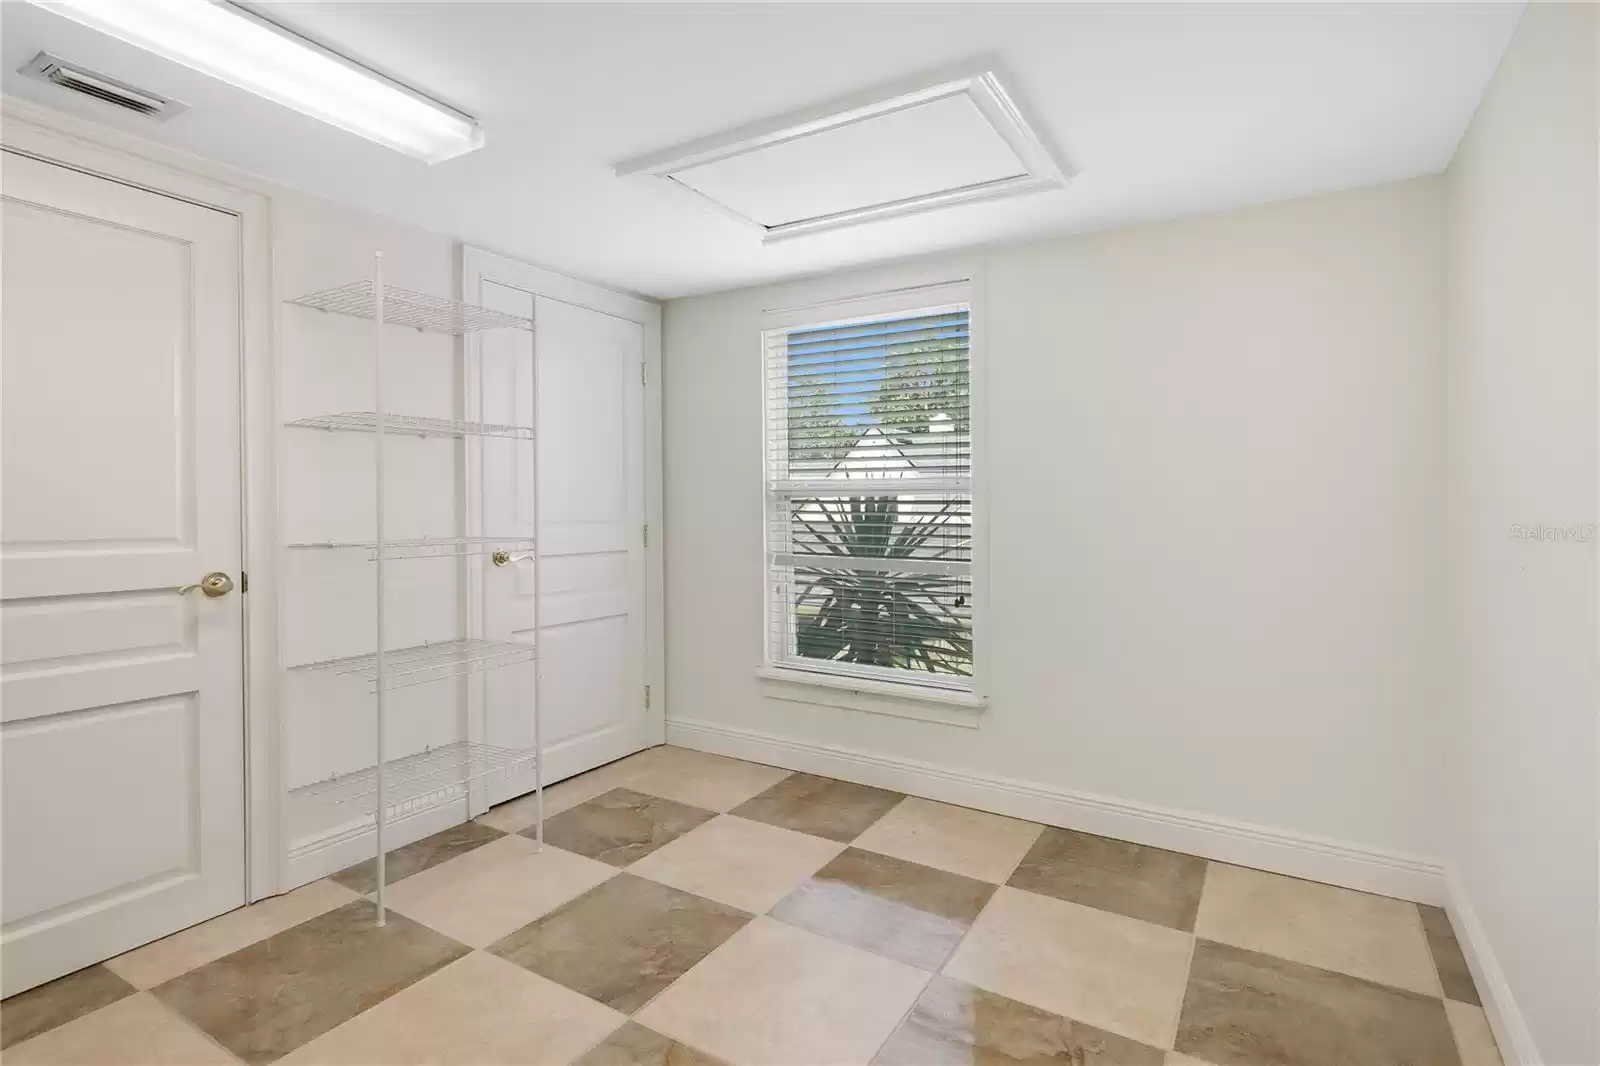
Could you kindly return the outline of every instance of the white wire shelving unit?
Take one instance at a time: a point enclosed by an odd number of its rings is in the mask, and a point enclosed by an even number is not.
[[[460,537],[388,538],[384,530],[386,438],[397,435],[429,437],[497,437],[537,444],[534,427],[392,413],[386,409],[384,394],[384,334],[389,326],[459,336],[492,329],[533,330],[533,319],[387,285],[383,278],[383,256],[374,254],[373,278],[287,300],[291,304],[373,322],[374,410],[305,417],[286,423],[290,427],[369,433],[374,436],[375,518],[372,540],[290,543],[290,550],[361,550],[376,567],[376,639],[373,653],[301,664],[296,669],[366,682],[376,701],[373,765],[294,789],[290,801],[359,829],[367,817],[375,836],[376,924],[386,923],[386,827],[468,796],[471,787],[495,777],[533,773],[537,813],[537,841],[543,847],[543,767],[536,645],[467,638],[399,648],[386,647],[386,564],[387,560],[489,556],[497,567],[536,556],[536,541],[528,538]],[[529,662],[535,663],[532,749],[512,749],[464,740],[395,759],[386,759],[386,692]]]
[[[380,557],[387,560],[500,554],[524,556],[535,551],[537,542],[529,538],[451,537],[447,538],[415,538],[380,541],[374,540],[349,541],[297,542],[289,544],[290,549],[335,551],[344,550],[358,550],[367,552],[369,560],[376,560]]]
[[[435,417],[387,414],[384,419],[386,433],[424,437],[496,437],[523,440],[534,440],[533,427],[487,423]],[[287,426],[335,431],[377,433],[377,412],[344,412],[335,414],[306,417],[288,422]]]
[[[384,816],[391,823],[465,796],[469,786],[492,777],[538,770],[536,752],[476,743],[460,742],[427,749],[413,756],[387,762],[382,768],[385,778]],[[377,805],[378,765],[303,787],[297,791],[302,799],[337,808],[351,806],[362,812]]]
[[[377,321],[381,324],[409,327],[421,331],[460,336],[489,329],[512,328],[533,331],[532,319],[384,284],[379,273],[379,266],[373,279],[356,282],[290,299],[290,304]]]
[[[535,660],[537,655],[535,645],[512,642],[497,642],[479,639],[459,639],[388,650],[384,657],[385,670],[380,682],[385,690],[391,690],[455,678]],[[376,653],[312,662],[296,667],[301,670],[330,672],[335,675],[367,682],[371,691],[376,692],[380,684]]]

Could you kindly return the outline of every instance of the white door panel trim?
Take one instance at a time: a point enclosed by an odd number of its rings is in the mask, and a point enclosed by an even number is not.
[[[172,694],[197,692],[199,685],[199,653],[190,652],[94,666],[75,666],[8,676],[0,683],[1,721],[8,726],[35,718],[60,717],[82,713],[120,701],[148,699]]]

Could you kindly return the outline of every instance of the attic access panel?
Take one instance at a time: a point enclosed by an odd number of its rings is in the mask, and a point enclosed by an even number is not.
[[[1061,188],[1067,176],[1013,105],[993,72],[983,72],[893,92],[877,92],[792,114],[618,164],[616,175],[651,175],[760,231],[765,242],[981,200]]]

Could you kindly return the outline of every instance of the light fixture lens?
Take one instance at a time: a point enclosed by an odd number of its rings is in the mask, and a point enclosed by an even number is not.
[[[467,153],[483,145],[483,131],[464,116],[400,88],[388,80],[277,29],[228,4],[196,0],[33,0],[38,6],[217,79],[396,150],[432,163]]]

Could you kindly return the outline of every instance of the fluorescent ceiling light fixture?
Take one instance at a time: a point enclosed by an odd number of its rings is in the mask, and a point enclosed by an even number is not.
[[[205,0],[33,0],[38,6],[197,71],[354,134],[433,164],[482,147],[484,134],[470,117],[440,104],[230,4]]]
[[[617,176],[648,175],[754,229],[768,242],[963,204],[1062,188],[1070,175],[1025,120],[994,71],[981,65],[879,88],[622,162],[613,169]]]

